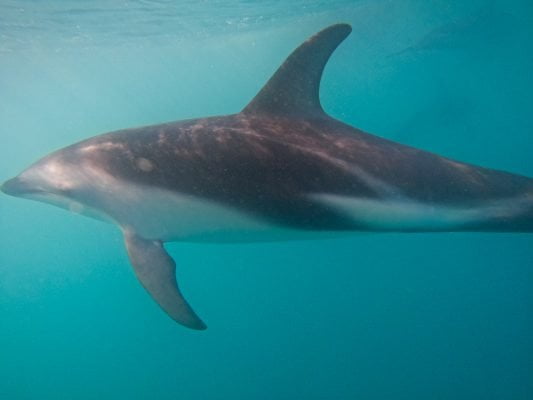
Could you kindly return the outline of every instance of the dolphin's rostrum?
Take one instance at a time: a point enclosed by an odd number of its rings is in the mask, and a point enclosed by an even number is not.
[[[352,30],[348,24],[338,24],[329,27],[310,38],[293,52],[252,101],[239,114],[174,122],[113,132],[97,136],[54,152],[3,184],[2,189],[7,194],[39,200],[114,223],[122,229],[129,258],[138,278],[157,303],[177,322],[194,329],[206,328],[182,296],[175,279],[175,264],[162,245],[168,241],[237,242],[301,239],[361,231],[407,232],[472,231],[533,232],[533,179],[459,162],[370,135],[330,117],[322,109],[319,99],[319,85],[323,70],[331,54]]]

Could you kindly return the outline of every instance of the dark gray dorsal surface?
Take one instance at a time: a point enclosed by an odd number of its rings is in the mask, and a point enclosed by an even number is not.
[[[319,89],[321,77],[325,66],[332,53],[337,47],[351,32],[351,27],[347,24],[336,24],[321,31],[310,38],[297,48],[285,61],[250,103],[246,106],[242,112],[247,114],[252,113],[282,115],[319,116],[324,113],[319,101]]]

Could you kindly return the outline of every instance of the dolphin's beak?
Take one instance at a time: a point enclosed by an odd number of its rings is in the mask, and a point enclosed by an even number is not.
[[[4,193],[8,195],[15,196],[22,196],[26,194],[34,193],[36,190],[21,179],[16,177],[5,182],[0,186],[0,190]]]

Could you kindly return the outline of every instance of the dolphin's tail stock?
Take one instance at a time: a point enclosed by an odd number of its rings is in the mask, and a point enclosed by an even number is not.
[[[527,187],[524,195],[521,199],[516,202],[515,210],[516,216],[515,220],[510,221],[511,232],[533,233],[533,179],[528,179]]]
[[[533,233],[533,180],[531,180],[531,189],[527,191],[525,195],[518,198],[507,200],[505,207],[499,207],[487,208],[490,214],[486,216],[485,222],[480,223],[476,230],[490,232],[528,233]]]
[[[522,217],[522,222],[517,224],[517,232],[524,232],[533,233],[533,191],[528,197],[528,205],[525,213],[523,219]]]

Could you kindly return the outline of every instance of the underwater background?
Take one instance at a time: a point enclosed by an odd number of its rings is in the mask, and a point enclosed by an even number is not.
[[[0,200],[0,399],[533,399],[533,234],[360,234],[346,239],[260,244],[167,244],[176,261],[181,288],[192,305],[209,327],[206,332],[191,331],[170,320],[149,297],[132,273],[118,228],[46,205],[1,195]],[[459,160],[533,177],[533,4],[530,0],[494,1],[396,0],[272,1],[28,1],[0,1],[0,181],[10,178],[46,153],[96,134],[122,128],[189,118],[239,112],[296,46],[320,29],[337,22],[351,23],[353,32],[331,57],[322,81],[321,97],[324,108],[333,116],[369,132]]]

